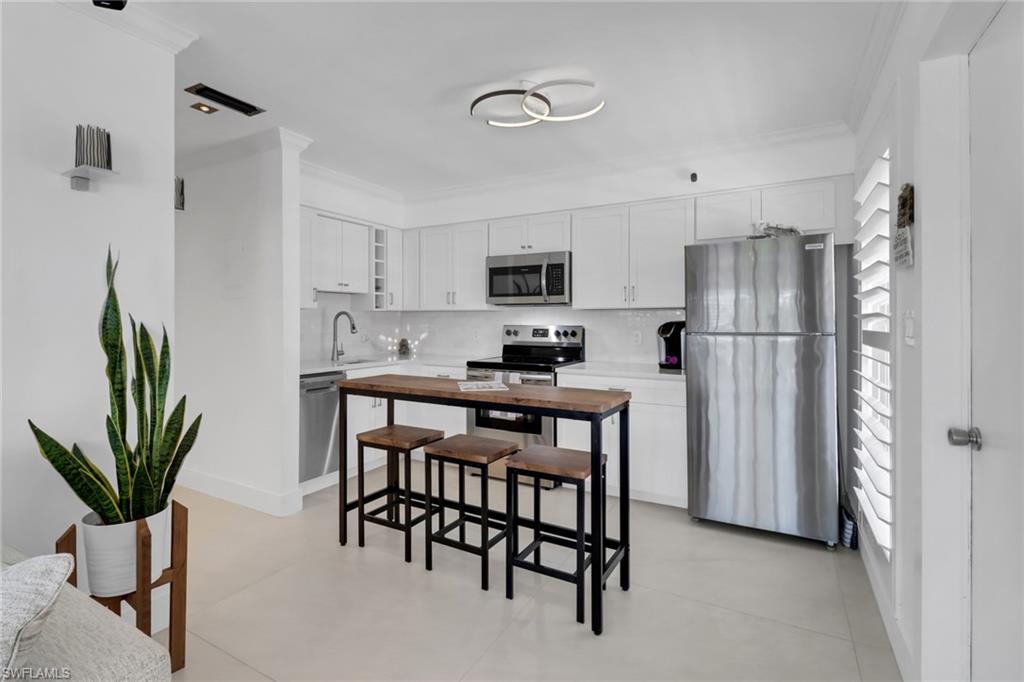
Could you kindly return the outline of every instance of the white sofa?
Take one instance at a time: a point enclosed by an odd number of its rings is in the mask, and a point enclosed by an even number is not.
[[[139,682],[166,681],[171,679],[170,658],[166,649],[71,585],[65,583],[38,638],[28,652],[15,658],[13,669],[67,671],[67,679],[78,681],[111,681]],[[6,547],[2,550],[4,565],[12,564],[24,557]]]

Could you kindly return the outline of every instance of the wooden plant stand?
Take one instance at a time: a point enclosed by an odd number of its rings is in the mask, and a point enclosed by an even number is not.
[[[172,673],[180,670],[185,664],[186,628],[186,599],[188,508],[176,501],[171,501],[171,562],[156,581],[151,581],[151,533],[144,519],[136,521],[136,588],[134,592],[112,597],[91,597],[117,615],[121,615],[121,601],[127,602],[135,611],[137,628],[145,634],[151,636],[152,590],[166,584],[170,585],[169,649]],[[75,565],[66,582],[77,587],[77,526],[72,524],[55,543],[56,552],[71,554],[75,559]]]

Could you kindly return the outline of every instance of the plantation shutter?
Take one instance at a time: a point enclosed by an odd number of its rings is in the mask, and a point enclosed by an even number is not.
[[[854,197],[859,207],[855,215],[860,228],[855,238],[856,246],[857,314],[859,337],[853,380],[856,399],[854,410],[855,435],[854,452],[856,456],[854,490],[862,519],[886,557],[891,560],[893,524],[892,506],[893,480],[891,352],[892,346],[891,298],[890,293],[889,150],[876,159]]]

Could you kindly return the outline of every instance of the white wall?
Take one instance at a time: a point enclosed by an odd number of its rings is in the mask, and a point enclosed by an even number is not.
[[[965,56],[994,4],[905,3],[889,53],[884,62],[857,134],[857,173],[860,178],[878,153],[888,145],[892,154],[892,216],[901,184],[914,183],[916,192],[916,221],[912,229],[916,264],[911,268],[893,268],[895,474],[894,479],[894,556],[891,566],[871,551],[870,537],[865,539],[862,555],[904,678],[966,677],[969,673],[969,609],[965,600],[969,549],[963,493],[965,474],[962,452],[948,453],[944,429],[956,422],[967,394],[959,368],[962,359],[961,308],[954,294],[959,291],[960,231],[966,208],[966,188],[961,181],[967,168],[963,95],[966,91]],[[914,314],[916,344],[905,344],[905,314]]]
[[[771,138],[746,145],[643,163],[636,161],[626,164],[551,174],[539,170],[536,177],[521,179],[407,198],[405,226],[410,227],[451,223],[702,193],[853,173],[854,137],[845,126],[831,126],[822,129]],[[698,172],[698,182],[690,183],[690,172]]]
[[[306,163],[301,163],[301,204],[340,214],[362,221],[400,228],[405,227],[405,206],[401,196],[397,193],[326,168]]]
[[[174,54],[54,3],[4,3],[2,27],[2,222],[2,356],[3,392],[2,415],[2,541],[30,554],[52,552],[54,539],[88,511],[40,454],[25,422],[30,417],[63,443],[76,442],[113,480],[113,464],[103,422],[108,409],[104,358],[99,346],[96,326],[105,291],[104,260],[108,243],[122,258],[117,280],[122,309],[157,331],[165,323],[174,343],[174,253],[172,192],[174,172]],[[114,167],[121,175],[95,183],[91,192],[73,192],[61,173],[73,166],[75,124],[97,124],[111,131]]]
[[[186,183],[186,210],[177,214],[175,240],[178,385],[187,386],[192,408],[204,412],[203,435],[178,478],[183,485],[280,516],[302,509],[298,484],[298,402],[297,379],[299,372],[299,153],[310,141],[283,129],[273,129],[206,152],[199,158],[179,160],[178,169]]]

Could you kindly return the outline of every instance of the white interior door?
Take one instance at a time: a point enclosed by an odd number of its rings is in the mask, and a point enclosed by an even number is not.
[[[1024,605],[1022,547],[1024,540],[1022,493],[1024,482],[1022,462],[1024,355],[1022,276],[1024,216],[1022,205],[1024,138],[1024,108],[1021,103],[1024,80],[1024,5],[1007,2],[969,55],[971,176],[971,420],[981,433],[982,447],[972,453],[971,664],[973,680],[1024,679]]]

